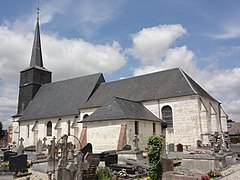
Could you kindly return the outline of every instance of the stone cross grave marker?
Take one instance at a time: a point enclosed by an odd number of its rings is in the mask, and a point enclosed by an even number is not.
[[[134,143],[134,151],[138,151],[139,149],[138,143],[139,141],[138,135],[135,134],[133,141]]]
[[[19,139],[20,143],[20,144],[17,150],[18,155],[21,155],[23,152],[23,147],[24,149],[23,143],[24,139],[22,137]]]
[[[45,137],[44,136],[43,141],[42,151],[46,151],[47,149],[47,145],[46,144],[47,138]]]
[[[41,140],[39,139],[36,146],[36,151],[37,153],[41,153],[42,151],[43,144]]]

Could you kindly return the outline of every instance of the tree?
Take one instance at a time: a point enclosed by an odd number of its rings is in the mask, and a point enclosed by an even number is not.
[[[148,138],[148,150],[149,166],[149,171],[148,173],[151,180],[161,180],[162,178],[162,167],[160,162],[161,158],[161,154],[164,147],[164,138],[161,137],[156,135],[153,135]]]

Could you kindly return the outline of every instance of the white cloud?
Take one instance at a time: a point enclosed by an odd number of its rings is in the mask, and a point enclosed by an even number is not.
[[[100,44],[94,45],[87,42],[81,39],[69,39],[52,37],[44,35],[43,38],[43,42],[44,58],[45,66],[50,70],[54,72],[54,79],[60,79],[92,73],[101,72],[108,74],[113,72],[122,67],[126,62],[125,58],[121,53],[121,48],[118,42],[114,42],[111,44],[106,44],[104,45]]]
[[[208,35],[211,37],[215,39],[229,39],[240,38],[240,26],[239,22],[233,22],[229,23],[224,23],[224,25],[220,28],[220,32],[215,32],[214,34]]]
[[[42,45],[44,62],[44,66],[48,69],[53,72],[54,80],[66,79],[72,77],[77,77],[82,75],[100,72],[108,74],[121,68],[126,62],[125,58],[122,54],[122,50],[118,42],[114,42],[107,44],[92,44],[80,39],[71,39],[61,38],[44,34],[42,34]],[[16,107],[19,78],[19,71],[29,66],[30,61],[31,49],[33,41],[33,32],[26,32],[23,34],[13,29],[15,26],[8,27],[5,25],[0,26],[0,76],[1,80],[0,87],[0,101],[1,107],[0,119],[5,122],[9,120],[8,117],[16,113]]]
[[[180,67],[187,70],[191,72],[195,70],[195,66],[194,55],[192,51],[188,50],[186,46],[176,47],[172,48],[176,40],[186,34],[188,32],[179,24],[174,25],[161,25],[149,28],[145,28],[139,32],[132,36],[133,46],[132,48],[128,49],[128,53],[137,59],[139,59],[141,63],[139,67],[134,70],[134,75],[138,75],[156,71],[167,69],[171,68]]]
[[[166,55],[167,51],[170,47],[176,40],[178,38],[187,33],[186,32],[186,31],[181,25],[177,24],[175,25],[161,25],[150,28],[145,28],[132,36],[133,46],[131,49],[129,49],[130,54],[134,56],[135,58],[140,59],[142,64],[146,64],[151,63],[155,64],[156,63],[160,60]]]
[[[216,99],[222,103],[226,113],[230,115],[229,117],[234,119],[239,120],[240,114],[239,110],[240,98],[240,68],[228,69],[220,69],[216,66],[212,66],[212,64],[210,64],[203,69],[197,68],[197,60],[192,51],[188,50],[186,45],[179,47],[172,47],[177,39],[186,34],[186,30],[180,25],[163,25],[150,28],[146,28],[142,30],[138,33],[132,37],[133,47],[127,51],[132,55],[140,60],[140,66],[134,69],[134,75],[139,75],[172,68],[180,67],[194,79],[199,84],[209,93]],[[232,56],[230,55],[239,52],[239,47],[232,47],[231,52],[226,50],[222,49],[220,54],[217,52],[214,57],[214,60],[218,59],[221,56]]]

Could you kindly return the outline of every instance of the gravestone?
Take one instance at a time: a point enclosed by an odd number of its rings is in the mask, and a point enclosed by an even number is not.
[[[200,148],[202,147],[202,141],[201,140],[197,140],[197,147]]]
[[[84,157],[87,153],[92,153],[92,144],[91,143],[87,143],[87,145],[83,147],[83,149],[81,151],[83,154]]]
[[[177,151],[179,152],[183,152],[183,145],[179,143],[178,145],[177,143]]]
[[[19,139],[20,143],[20,144],[17,150],[17,154],[20,155],[23,153],[23,149],[24,149],[23,143],[24,139],[22,137]]]
[[[47,149],[47,143],[46,145],[47,138],[45,136],[43,139],[42,151],[46,151]]]
[[[41,153],[42,152],[43,144],[41,140],[39,139],[36,146],[36,151],[37,153]]]
[[[4,162],[9,161],[10,157],[18,155],[17,154],[17,152],[9,151],[5,151],[3,156],[3,160]]]
[[[96,175],[96,171],[100,161],[99,156],[94,154],[89,153],[85,155],[84,160],[85,161],[88,163],[89,163],[89,168],[87,170],[83,170],[83,174],[82,179],[85,180],[91,180],[95,179]]]
[[[139,145],[138,144],[139,140],[138,135],[135,134],[133,141],[134,143],[134,151],[138,151],[139,149]]]
[[[168,152],[174,152],[174,143],[170,143],[168,146]]]
[[[118,154],[109,154],[105,156],[105,166],[107,166],[107,167],[112,164],[117,164],[118,162]]]
[[[131,145],[125,144],[122,149],[123,150],[131,150]]]
[[[9,171],[12,172],[21,172],[23,173],[28,171],[27,168],[27,155],[23,154],[22,155],[14,156],[10,157],[9,162]]]
[[[161,158],[160,162],[162,166],[162,170],[163,172],[172,171],[174,170],[173,159]]]

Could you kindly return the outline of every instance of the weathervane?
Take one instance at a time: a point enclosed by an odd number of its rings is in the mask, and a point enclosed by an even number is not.
[[[37,20],[39,20],[40,8],[39,6],[40,2],[38,0],[38,6],[36,7],[37,11]]]

